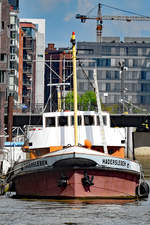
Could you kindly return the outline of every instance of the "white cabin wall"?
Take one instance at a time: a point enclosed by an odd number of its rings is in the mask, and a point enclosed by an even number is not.
[[[38,130],[30,131],[29,140],[30,143],[32,143],[31,149],[37,148],[41,148],[53,146],[65,146],[69,144],[74,146],[74,128],[75,127],[72,126],[68,127],[58,127],[52,128],[48,127],[44,129],[40,130]],[[92,144],[93,145],[99,146],[103,144],[100,132],[100,127],[98,126],[79,126],[78,129],[78,143],[82,145],[84,145],[84,140],[88,139]],[[125,129],[123,128],[111,128],[105,127],[104,130],[105,128],[106,141],[108,146],[123,146],[126,145],[121,143],[121,140],[125,140]]]

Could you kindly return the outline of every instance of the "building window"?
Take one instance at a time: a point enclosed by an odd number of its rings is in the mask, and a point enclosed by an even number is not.
[[[15,69],[16,67],[16,62],[14,61],[10,61],[10,69]]]
[[[138,48],[134,47],[128,47],[127,50],[127,55],[132,56],[137,56],[138,54]]]
[[[138,59],[133,59],[133,67],[138,67]]]
[[[111,65],[111,59],[105,59],[101,58],[103,59],[95,59],[96,61],[97,67],[110,67]]]
[[[111,80],[111,71],[106,71],[106,80]]]
[[[114,78],[115,80],[119,80],[120,79],[119,72],[120,71],[115,71]]]
[[[10,52],[11,54],[16,53],[16,46],[10,46]]]
[[[4,21],[2,21],[1,24],[1,29],[4,30]]]
[[[142,104],[146,104],[146,96],[141,96],[140,103]]]
[[[145,56],[146,56],[147,52],[147,48],[142,48],[142,55]]]
[[[94,71],[90,70],[88,72],[88,78],[91,80],[93,80],[93,72]]]
[[[125,48],[120,48],[120,56],[124,56],[125,54]]]
[[[146,67],[150,67],[150,60],[148,59],[145,60],[145,65]]]
[[[134,80],[138,80],[139,78],[139,72],[135,71],[133,71],[132,74],[132,79]]]
[[[111,54],[111,47],[103,46],[102,49],[102,55],[106,55],[110,56]]]
[[[110,83],[106,83],[106,91],[110,91],[111,88]]]
[[[78,70],[77,77],[79,79],[84,79],[84,76],[82,71],[80,70]]]
[[[141,92],[150,92],[150,85],[148,84],[141,84]]]
[[[10,34],[11,39],[16,39],[17,35],[16,37],[16,31],[11,31]]]
[[[83,54],[90,55],[94,54],[94,50],[92,49],[79,49],[78,52],[78,54]]]
[[[83,91],[84,89],[84,82],[79,82],[79,90]]]
[[[27,96],[28,90],[27,92],[27,87],[25,86],[23,86],[23,96]]]
[[[146,80],[146,71],[141,71],[141,80]]]
[[[7,54],[2,54],[4,53],[0,54],[0,61],[5,61],[6,55]]]
[[[11,30],[15,30],[16,26],[15,24],[10,24],[10,28]]]
[[[9,85],[12,86],[14,85],[14,77],[9,77]]]
[[[4,83],[5,79],[4,80],[5,75],[5,71],[0,71],[0,83]]]
[[[119,92],[120,90],[120,83],[115,83],[114,86],[114,90],[115,92]]]

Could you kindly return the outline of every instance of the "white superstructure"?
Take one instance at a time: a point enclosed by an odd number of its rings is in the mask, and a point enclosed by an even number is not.
[[[43,127],[34,127],[30,128],[28,136],[30,145],[30,149],[41,148],[46,148],[52,146],[61,146],[74,145],[74,112],[70,111],[68,112],[52,112],[43,114]],[[91,111],[78,111],[78,133],[79,138],[78,143],[84,146],[84,141],[88,139],[93,146],[103,146],[102,136],[100,128],[99,117],[97,112]],[[106,137],[107,146],[125,146],[125,128],[110,128],[110,120],[109,113],[104,112],[102,113],[104,125],[104,129]]]

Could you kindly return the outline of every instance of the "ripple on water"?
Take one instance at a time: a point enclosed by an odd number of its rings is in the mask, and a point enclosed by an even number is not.
[[[64,225],[93,225],[91,224],[98,225],[102,224],[109,225],[125,225],[127,224],[148,225],[150,220],[150,196],[147,200],[135,201],[129,201],[131,202],[123,201],[108,201],[104,200],[98,201],[94,200],[90,201],[81,201],[77,200],[73,201],[71,200],[65,201],[43,200],[14,199],[7,196],[0,196],[0,225]],[[150,184],[150,181],[147,182]]]

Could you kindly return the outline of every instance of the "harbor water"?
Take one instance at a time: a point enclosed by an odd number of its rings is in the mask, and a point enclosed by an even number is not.
[[[150,196],[148,199],[135,201],[119,200],[84,200],[50,200],[20,199],[16,199],[11,197],[8,192],[5,196],[0,196],[0,225],[93,225],[101,225],[99,224],[108,225],[128,225],[135,224],[146,225],[150,224]],[[147,181],[150,186],[150,180],[147,180]]]

